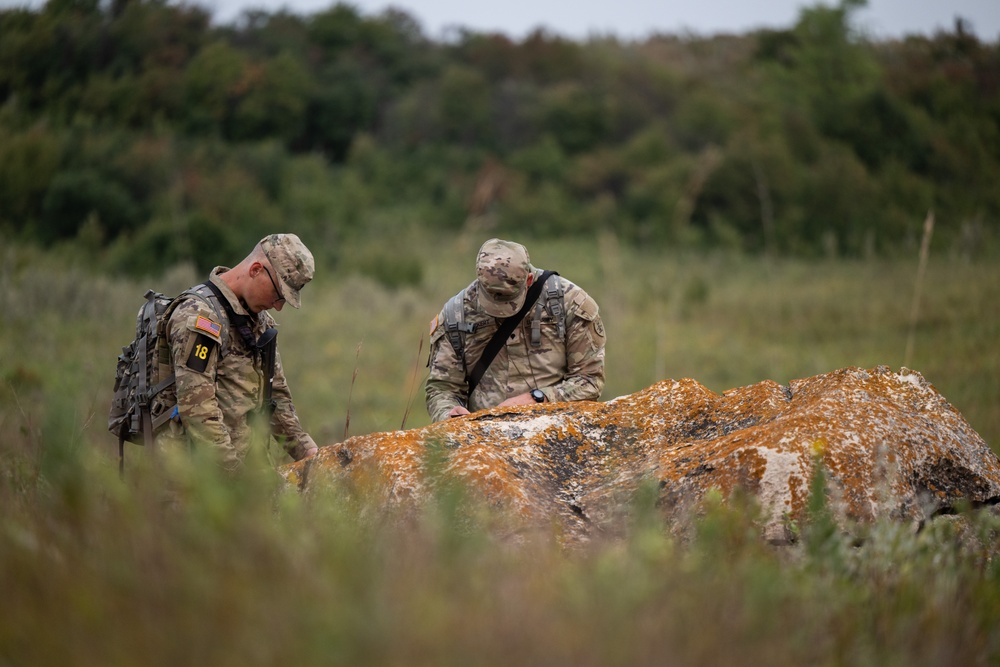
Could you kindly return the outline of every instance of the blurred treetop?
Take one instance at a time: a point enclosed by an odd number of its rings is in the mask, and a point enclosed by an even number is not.
[[[863,256],[915,249],[926,211],[936,211],[935,247],[969,255],[995,250],[1000,233],[1000,44],[981,41],[958,19],[952,31],[879,43],[857,32],[850,19],[863,0],[806,8],[789,29],[710,37],[657,35],[638,42],[599,37],[579,43],[539,31],[519,41],[497,34],[463,31],[444,43],[427,39],[415,19],[395,9],[371,17],[340,3],[312,15],[248,11],[236,24],[214,27],[204,9],[155,0],[51,0],[39,10],[0,10],[0,233],[43,246],[72,244],[100,254],[113,269],[141,271],[187,258],[205,267],[246,249],[247,241],[279,227],[327,241],[402,229],[447,232],[469,228],[552,236],[610,231],[635,244],[728,247],[745,252]]]

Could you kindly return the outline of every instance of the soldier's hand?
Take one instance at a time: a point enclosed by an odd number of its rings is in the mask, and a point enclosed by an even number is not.
[[[469,410],[463,406],[459,405],[452,408],[449,412],[447,416],[450,418],[471,414]]]
[[[311,447],[306,449],[304,454],[300,460],[308,459],[314,457],[318,452],[318,447]]]
[[[530,393],[524,393],[522,394],[508,398],[498,405],[498,407],[504,407],[535,404],[535,400],[531,397]]]

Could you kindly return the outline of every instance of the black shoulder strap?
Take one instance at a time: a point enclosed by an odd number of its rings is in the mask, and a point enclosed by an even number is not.
[[[508,337],[523,319],[537,300],[545,283],[551,275],[558,273],[554,271],[544,271],[538,280],[533,283],[528,291],[522,308],[514,315],[505,319],[487,345],[482,355],[476,364],[468,378],[468,395],[471,399],[472,394],[501,347],[505,344]]]
[[[204,283],[215,295],[226,311],[231,325],[236,329],[248,349],[253,350],[257,347],[257,340],[253,333],[251,318],[245,315],[237,314],[228,300],[224,295],[218,286],[209,280]]]

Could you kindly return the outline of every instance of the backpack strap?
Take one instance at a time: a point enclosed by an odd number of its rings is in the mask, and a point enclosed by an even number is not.
[[[445,331],[449,341],[459,357],[464,359],[464,333],[470,333],[474,330],[473,326],[466,323],[464,317],[464,289],[447,301],[444,307]]]
[[[148,334],[151,326],[155,327],[156,309],[155,303],[156,293],[149,289],[145,296],[147,301],[143,307],[142,320],[142,331],[138,343],[138,353],[137,357],[140,361],[138,371],[137,401],[138,407],[138,416],[141,421],[141,428],[144,435],[144,441],[147,446],[153,446],[153,432],[152,420],[149,408],[149,402],[151,398],[148,385],[149,381],[147,359]],[[120,442],[120,450],[124,445]]]
[[[566,331],[564,297],[564,289],[561,280],[545,280],[545,290],[546,296],[544,308],[548,310],[557,323],[558,336],[561,340],[565,339]],[[538,347],[541,343],[541,316],[543,309],[543,305],[540,300],[535,306],[531,322],[531,346]],[[550,273],[554,275],[559,275],[555,272]]]
[[[564,289],[562,281],[556,280],[553,285],[546,288],[546,295],[549,311],[557,322],[558,334],[559,338],[564,340],[566,335],[566,317],[564,303]]]
[[[485,322],[474,324],[465,322],[464,311],[464,302],[465,288],[447,301],[444,308],[445,333],[457,356],[462,361],[464,374],[468,376],[468,369],[464,351],[465,335],[473,332],[481,325],[487,324]]]

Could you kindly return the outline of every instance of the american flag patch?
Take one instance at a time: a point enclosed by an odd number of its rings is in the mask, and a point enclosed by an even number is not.
[[[209,319],[199,315],[195,323],[195,329],[200,329],[216,337],[221,336],[221,325]]]

